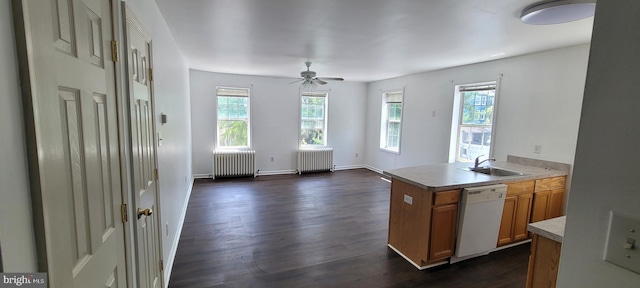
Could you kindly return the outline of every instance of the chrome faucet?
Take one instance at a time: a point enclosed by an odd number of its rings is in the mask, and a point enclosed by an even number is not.
[[[475,163],[474,168],[478,168],[479,165],[487,161],[495,161],[495,159],[493,158],[489,158],[482,161],[479,161],[480,157],[484,156],[485,155],[481,155],[479,156],[475,159]]]

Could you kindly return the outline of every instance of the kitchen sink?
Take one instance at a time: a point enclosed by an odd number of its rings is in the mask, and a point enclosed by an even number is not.
[[[465,170],[484,174],[494,176],[522,176],[527,174],[525,174],[520,172],[508,170],[500,168],[494,167],[478,167],[476,168],[470,167],[468,168],[463,168],[463,170]]]

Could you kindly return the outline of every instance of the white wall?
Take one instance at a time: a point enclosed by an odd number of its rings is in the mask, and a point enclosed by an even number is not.
[[[204,177],[212,173],[211,154],[215,147],[216,113],[215,100],[216,86],[246,87],[251,88],[251,102],[252,148],[256,150],[256,164],[261,174],[289,173],[296,169],[296,152],[298,148],[299,120],[299,84],[286,84],[293,80],[272,77],[237,75],[191,70],[191,101],[194,175]],[[365,107],[366,84],[353,82],[333,82],[316,89],[316,91],[329,91],[327,146],[334,148],[334,163],[338,168],[361,167],[363,162]],[[275,157],[272,163],[269,157]],[[355,153],[359,154],[357,159]]]
[[[411,75],[369,83],[367,106],[366,164],[373,168],[383,170],[418,165],[447,162],[448,158],[455,85],[492,81],[501,78],[497,112],[496,130],[492,138],[494,145],[494,157],[503,162],[508,154],[572,164],[574,156],[589,48],[587,44],[494,61]],[[379,149],[382,90],[401,88],[406,86],[400,155],[384,152]],[[535,144],[542,144],[542,154],[532,154]],[[436,111],[436,116],[432,117],[432,111]]]
[[[15,43],[10,0],[1,0],[0,5],[0,134],[3,138],[0,142],[0,192],[0,243],[2,258],[2,265],[4,272],[37,272],[37,263],[28,175],[26,157],[24,126]]]
[[[608,227],[609,211],[616,210],[640,219],[640,179],[638,175],[640,128],[638,121],[640,102],[640,17],[640,1],[598,1],[597,7],[578,138],[572,186],[573,191],[569,203],[567,221],[561,254],[558,287],[640,287],[640,274],[631,272],[602,260]]]
[[[152,52],[154,71],[154,81],[153,85],[155,98],[156,126],[163,139],[162,146],[157,148],[160,192],[162,243],[162,252],[165,263],[165,285],[168,285],[168,277],[178,243],[180,228],[185,214],[192,183],[190,102],[189,89],[189,75],[187,63],[179,49],[155,1],[143,0],[134,0],[125,2],[130,8],[152,38]],[[168,115],[168,123],[160,126],[159,119],[160,112]],[[168,223],[169,230],[165,229]]]

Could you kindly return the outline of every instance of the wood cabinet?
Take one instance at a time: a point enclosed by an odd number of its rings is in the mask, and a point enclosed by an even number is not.
[[[454,254],[457,224],[458,204],[460,190],[454,190],[435,192],[415,186],[393,178],[391,186],[391,195],[388,242],[390,246],[409,260],[415,265],[421,267],[447,258]]]
[[[513,242],[521,241],[526,239],[530,236],[527,230],[532,205],[533,195],[531,194],[524,194],[518,196],[516,213],[515,214],[515,219],[513,231]]]
[[[391,194],[388,237],[388,245],[419,268],[443,261],[455,254],[456,239],[460,193],[460,189],[436,192],[435,189],[425,189],[398,179],[394,178],[391,185]],[[497,245],[501,246],[521,241],[528,238],[527,225],[532,222],[561,216],[564,193],[565,176],[535,180],[507,183],[507,191],[498,238]]]
[[[557,217],[562,216],[563,201],[564,197],[566,176],[556,177],[537,180],[535,182],[535,189],[533,201],[533,206],[531,216],[531,222],[536,222]]]
[[[513,229],[514,219],[516,208],[517,196],[506,196],[505,200],[499,233],[497,246],[505,245],[513,242]]]
[[[431,222],[431,192],[399,180],[393,179],[391,187],[390,212],[388,238],[388,244],[401,253],[415,264],[422,266],[427,261],[430,231],[429,226]]]
[[[434,205],[432,209],[431,228],[431,233],[429,258],[429,262],[435,261],[447,258],[453,255],[455,250],[457,226],[458,204],[460,194],[460,190],[449,190],[451,191],[436,192],[434,198]]]
[[[556,287],[556,283],[561,249],[562,244],[558,242],[536,234],[533,234],[533,239],[531,247],[531,254],[529,258],[529,262],[526,288],[537,287]]]
[[[512,243],[523,240],[528,238],[527,226],[529,222],[532,204],[534,189],[534,181],[525,181],[523,182],[507,183],[507,194],[505,201],[498,238],[498,246],[506,245]]]

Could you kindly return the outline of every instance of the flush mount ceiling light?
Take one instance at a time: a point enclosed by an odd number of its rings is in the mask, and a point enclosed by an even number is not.
[[[523,9],[520,18],[523,23],[535,25],[543,25],[564,23],[578,20],[593,16],[595,10],[596,0],[548,0],[535,3]]]

